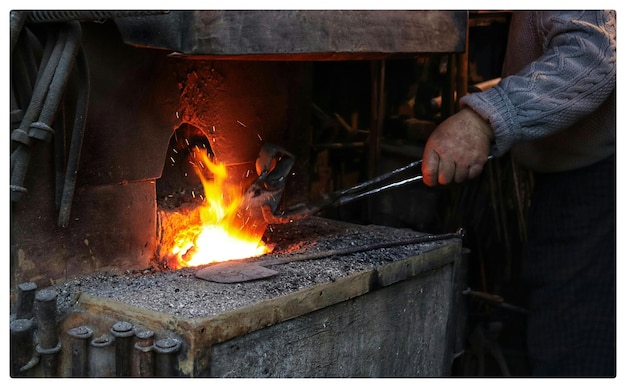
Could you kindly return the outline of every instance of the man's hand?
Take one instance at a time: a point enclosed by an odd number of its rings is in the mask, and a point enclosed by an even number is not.
[[[429,186],[444,185],[454,182],[458,183],[477,177],[482,171],[483,165],[487,162],[490,150],[490,144],[494,137],[493,131],[487,122],[482,119],[479,115],[469,108],[465,108],[447,119],[438,126],[429,137],[426,144],[423,157],[422,169],[424,183]]]

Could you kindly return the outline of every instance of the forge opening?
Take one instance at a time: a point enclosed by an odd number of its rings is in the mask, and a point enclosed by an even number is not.
[[[215,157],[209,139],[201,129],[189,124],[182,124],[171,136],[168,147],[161,177],[156,180],[156,188],[157,206],[161,209],[175,209],[188,204],[199,204],[204,198],[202,182],[195,170],[195,162],[202,152],[211,159]]]

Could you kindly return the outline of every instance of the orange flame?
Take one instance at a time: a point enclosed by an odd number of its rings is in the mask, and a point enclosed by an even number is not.
[[[259,256],[271,251],[261,240],[262,236],[247,233],[239,219],[238,210],[243,199],[243,194],[240,188],[226,182],[227,174],[225,165],[213,163],[205,153],[199,153],[199,158],[193,163],[197,174],[201,180],[204,191],[204,200],[195,211],[198,215],[194,224],[186,225],[174,235],[172,248],[170,254],[176,257],[178,267],[187,267]],[[206,170],[213,174],[213,179],[207,178]]]

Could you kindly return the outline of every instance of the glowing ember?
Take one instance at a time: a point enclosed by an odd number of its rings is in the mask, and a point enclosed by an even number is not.
[[[186,224],[174,234],[171,252],[177,259],[178,267],[196,266],[211,263],[260,256],[270,251],[258,235],[250,235],[241,220],[242,216],[237,213],[243,197],[241,188],[226,183],[227,173],[224,165],[213,163],[204,152],[198,152],[191,162],[202,182],[204,190],[204,201],[185,221],[193,220],[193,224]],[[208,178],[209,172],[213,175],[213,179]]]

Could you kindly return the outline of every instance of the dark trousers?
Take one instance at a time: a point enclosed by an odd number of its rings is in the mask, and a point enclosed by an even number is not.
[[[615,157],[587,167],[562,173],[536,174],[528,229],[529,233],[528,257],[525,269],[525,278],[529,291],[529,309],[527,345],[532,374],[539,376],[615,376],[616,370],[615,349],[616,311],[615,306],[616,262]]]

